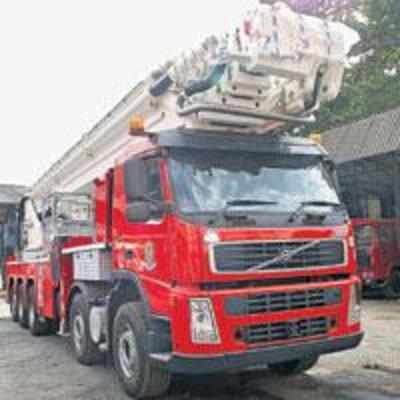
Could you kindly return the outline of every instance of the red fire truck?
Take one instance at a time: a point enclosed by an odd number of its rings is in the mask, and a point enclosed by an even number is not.
[[[355,347],[361,341],[360,314],[360,284],[356,272],[354,237],[346,213],[340,205],[331,177],[331,165],[318,146],[299,139],[274,139],[256,138],[242,140],[210,135],[194,136],[169,133],[146,139],[128,152],[129,156],[96,182],[95,205],[95,241],[90,234],[75,236],[71,234],[89,228],[90,212],[85,216],[82,198],[78,195],[72,196],[54,195],[40,219],[52,229],[53,240],[49,259],[26,262],[8,262],[7,280],[12,317],[35,335],[44,333],[55,326],[62,333],[69,332],[77,358],[83,364],[92,364],[100,359],[103,348],[112,354],[117,371],[127,391],[140,397],[163,392],[168,385],[170,373],[196,374],[238,369],[266,363],[274,370],[283,373],[307,370],[314,365],[320,355]],[[78,219],[73,211],[79,207]]]
[[[353,222],[357,246],[357,258],[360,278],[363,280],[363,286],[367,292],[381,292],[386,298],[393,299],[400,297],[400,246],[399,239],[400,227],[398,219],[354,219]]]
[[[357,347],[362,338],[360,319],[360,280],[356,273],[355,239],[348,216],[337,194],[334,166],[323,149],[317,143],[287,135],[288,124],[314,122],[313,113],[322,101],[332,100],[339,92],[347,51],[344,26],[295,15],[285,5],[264,6],[247,16],[243,27],[219,41],[213,36],[188,58],[168,64],[141,84],[34,185],[32,195],[23,199],[19,209],[19,247],[14,259],[7,261],[7,288],[12,318],[35,335],[53,332],[69,336],[78,362],[91,366],[109,353],[124,389],[137,398],[154,396],[166,392],[172,374],[207,374],[267,365],[275,373],[288,374],[309,370],[321,355]],[[303,37],[293,49],[293,34]]]

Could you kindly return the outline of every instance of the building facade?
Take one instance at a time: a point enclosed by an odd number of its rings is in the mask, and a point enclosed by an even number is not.
[[[338,168],[338,176],[342,192],[342,196],[352,218],[388,219],[400,217],[400,107],[395,109],[352,124],[328,131],[322,134],[322,144],[336,163]]]

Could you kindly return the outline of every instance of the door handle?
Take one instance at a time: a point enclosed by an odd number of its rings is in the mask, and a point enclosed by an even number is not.
[[[126,250],[125,253],[125,259],[128,260],[133,260],[135,256],[134,251],[132,250]]]

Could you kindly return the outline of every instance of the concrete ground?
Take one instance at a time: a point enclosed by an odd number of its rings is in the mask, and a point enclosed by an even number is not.
[[[224,376],[195,378],[176,378],[166,399],[183,400],[191,399],[290,400],[377,400],[400,399],[400,302],[390,302],[378,300],[364,302],[364,324],[367,331],[366,338],[361,346],[356,350],[324,357],[312,372],[293,378],[279,379],[264,373],[251,379],[240,379],[235,376]],[[29,400],[33,399],[48,400],[128,400],[127,396],[122,393],[111,367],[104,365],[88,368],[76,363],[66,339],[54,336],[39,338],[32,338],[29,333],[10,321],[7,306],[0,298],[0,400]]]

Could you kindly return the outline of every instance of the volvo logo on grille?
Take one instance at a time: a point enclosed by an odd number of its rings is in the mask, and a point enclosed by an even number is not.
[[[289,321],[291,322],[287,322],[286,327],[287,336],[290,338],[294,338],[301,337],[301,334],[300,327],[297,321]]]
[[[279,256],[280,256],[280,259],[282,262],[286,262],[290,260],[291,256],[291,251],[287,248],[285,249],[281,252]]]

